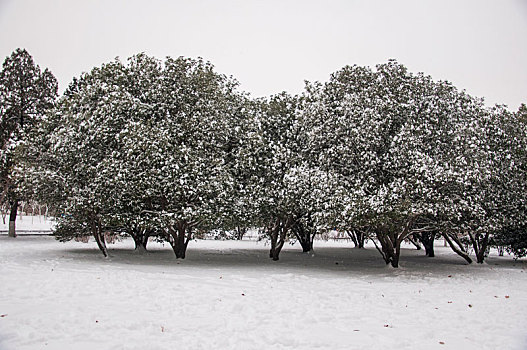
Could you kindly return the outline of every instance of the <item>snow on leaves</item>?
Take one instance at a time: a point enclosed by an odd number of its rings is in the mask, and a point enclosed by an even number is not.
[[[209,63],[185,58],[158,60],[139,53],[124,63],[117,60],[96,68],[74,80],[44,124],[48,145],[43,152],[47,167],[41,182],[59,183],[62,193],[55,192],[53,200],[65,214],[65,226],[75,221],[96,237],[106,230],[137,235],[154,235],[169,242],[181,258],[193,232],[221,228],[264,227],[272,243],[271,256],[276,260],[286,238],[298,231],[315,233],[331,228],[366,233],[380,241],[380,250],[387,263],[397,266],[401,242],[409,236],[429,230],[441,232],[454,242],[470,243],[480,263],[493,236],[516,231],[525,218],[525,113],[510,113],[502,107],[486,108],[483,103],[445,82],[437,82],[422,74],[413,74],[394,60],[374,67],[347,66],[332,75],[327,83],[307,83],[304,95],[294,97],[284,93],[265,99],[252,99],[236,90],[236,82],[215,72]]]

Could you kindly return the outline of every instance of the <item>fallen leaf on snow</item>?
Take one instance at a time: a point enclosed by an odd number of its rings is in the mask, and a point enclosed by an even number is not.
[[[445,343],[441,341],[438,343],[444,345]]]
[[[506,295],[505,298],[508,299],[509,297],[509,295]]]
[[[0,316],[1,318],[2,316],[2,318],[7,316],[9,314],[3,314],[1,315]]]

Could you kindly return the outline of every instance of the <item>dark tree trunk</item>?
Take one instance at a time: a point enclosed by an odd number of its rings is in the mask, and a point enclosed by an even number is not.
[[[436,235],[436,234],[435,230],[431,232],[422,232],[422,233],[418,235],[418,238],[423,245],[425,249],[425,252],[426,256],[430,257],[434,257],[435,256],[434,249],[434,243]]]
[[[311,252],[313,249],[313,243],[310,239],[309,241],[301,241],[300,244],[301,242],[302,251],[305,253]]]
[[[364,246],[366,235],[365,233],[359,230],[354,229],[350,231],[346,231],[348,235],[352,240],[356,248],[364,248]]]
[[[316,230],[312,227],[310,222],[305,223],[299,221],[292,226],[291,229],[301,246],[304,253],[309,252],[313,250],[313,241],[316,234]]]
[[[100,222],[96,222],[94,219],[91,224],[92,228],[92,233],[94,237],[101,252],[103,253],[104,257],[108,257],[108,252],[105,240],[104,234],[101,227]]]
[[[128,231],[128,233],[132,238],[134,240],[135,248],[136,251],[146,251],[148,240],[151,234],[151,230],[147,230],[136,228]]]
[[[173,246],[173,250],[176,256],[176,258],[181,259],[185,259],[186,255],[186,248],[184,244],[182,245],[175,245]]]
[[[445,240],[449,245],[454,252],[455,252],[464,259],[470,264],[472,263],[472,260],[468,254],[464,249],[461,243],[455,236],[451,236],[447,233],[443,233],[443,236]]]
[[[394,267],[398,267],[400,248],[398,250],[396,246],[397,241],[393,233],[377,232],[376,235],[379,242],[381,246],[381,249],[376,245],[377,250],[380,252],[386,264],[390,264]]]
[[[274,261],[278,261],[279,259],[279,255],[282,249],[285,242],[285,238],[282,234],[282,231],[280,219],[277,219],[277,223],[272,229],[270,232],[271,247],[270,252],[270,258]]]
[[[243,238],[243,237],[247,231],[247,229],[246,227],[238,226],[236,228],[236,239],[238,240],[242,240]]]
[[[415,246],[417,250],[421,250],[422,248],[418,241],[415,239],[415,235],[412,236],[414,237],[410,236],[409,235],[408,239],[410,242],[411,243]]]
[[[407,219],[402,225],[400,233],[393,232],[393,229],[389,229],[385,227],[381,227],[377,232],[376,235],[381,245],[382,249],[380,249],[374,241],[377,249],[381,254],[386,264],[391,264],[395,268],[399,268],[399,261],[401,250],[401,243],[408,237],[411,228],[414,224],[417,217],[412,215],[407,218]]]
[[[350,238],[351,238],[353,242],[355,247],[357,248],[358,246],[358,241],[356,236],[354,232],[355,231],[346,231],[346,232]]]
[[[480,234],[475,234],[469,233],[469,237],[473,247],[476,257],[476,259],[477,263],[482,264],[484,261],[487,251],[487,249],[489,241],[489,234],[484,235]]]
[[[15,200],[12,204],[10,209],[9,224],[9,231],[8,236],[11,237],[16,237],[16,221],[18,206],[18,200]]]
[[[365,241],[366,235],[364,232],[357,232],[357,236],[358,248],[364,248]]]
[[[97,233],[93,235],[101,252],[103,253],[104,257],[108,257],[108,253],[104,237],[104,235],[100,233]]]
[[[400,251],[400,242],[398,243],[396,243],[395,249],[395,253],[392,259],[391,265],[393,266],[391,267],[397,268],[399,267]]]
[[[270,237],[271,242],[270,257],[273,261],[279,261],[279,255],[285,243],[287,233],[293,224],[293,220],[292,216],[288,216],[285,218],[276,218],[273,222],[268,228],[268,232]]]
[[[135,246],[134,250],[139,251],[146,251],[147,240],[143,240],[142,237],[140,237],[132,236]]]
[[[186,222],[182,221],[177,224],[175,229],[170,227],[169,232],[169,241],[175,254],[177,259],[184,259],[186,255],[186,250],[190,239],[192,235],[191,228]]]

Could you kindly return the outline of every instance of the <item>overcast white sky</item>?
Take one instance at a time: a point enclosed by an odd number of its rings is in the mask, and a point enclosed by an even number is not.
[[[347,64],[374,65],[394,57],[414,72],[423,71],[437,80],[448,80],[475,96],[484,97],[488,104],[505,103],[514,111],[523,102],[527,104],[527,0],[302,0],[269,0],[265,1],[237,0],[216,1],[208,0],[181,1],[143,0],[96,0],[84,1],[62,0],[0,0],[0,56],[2,60],[18,47],[26,48],[40,66],[50,68],[58,79],[62,91],[73,77],[118,56],[123,59],[140,51],[161,58],[168,56],[202,57],[212,62],[219,72],[232,75],[240,81],[242,89],[256,96],[270,95],[285,90],[291,93],[301,93],[305,80],[326,81],[330,74]]]

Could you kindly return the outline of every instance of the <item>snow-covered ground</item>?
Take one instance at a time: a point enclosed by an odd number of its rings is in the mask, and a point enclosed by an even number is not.
[[[268,248],[263,241],[191,241],[186,260],[177,261],[169,246],[150,242],[149,253],[134,253],[131,239],[111,245],[111,258],[104,259],[93,243],[59,243],[51,237],[20,236],[14,239],[2,235],[0,239],[0,350],[43,349],[380,349],[527,349],[527,261],[492,255],[485,266],[469,265],[438,242],[436,258],[430,258],[409,246],[404,250],[401,269],[387,268],[376,250],[371,247],[363,250],[353,249],[348,241],[315,241],[315,255],[303,254],[298,246],[289,246],[282,252],[280,261],[274,262],[268,258]]]
[[[42,215],[24,215],[18,214],[16,221],[16,229],[18,235],[22,235],[44,233],[49,233],[54,223],[53,218]],[[4,218],[0,218],[0,234],[7,235],[9,228],[9,214],[7,214],[4,223]]]

